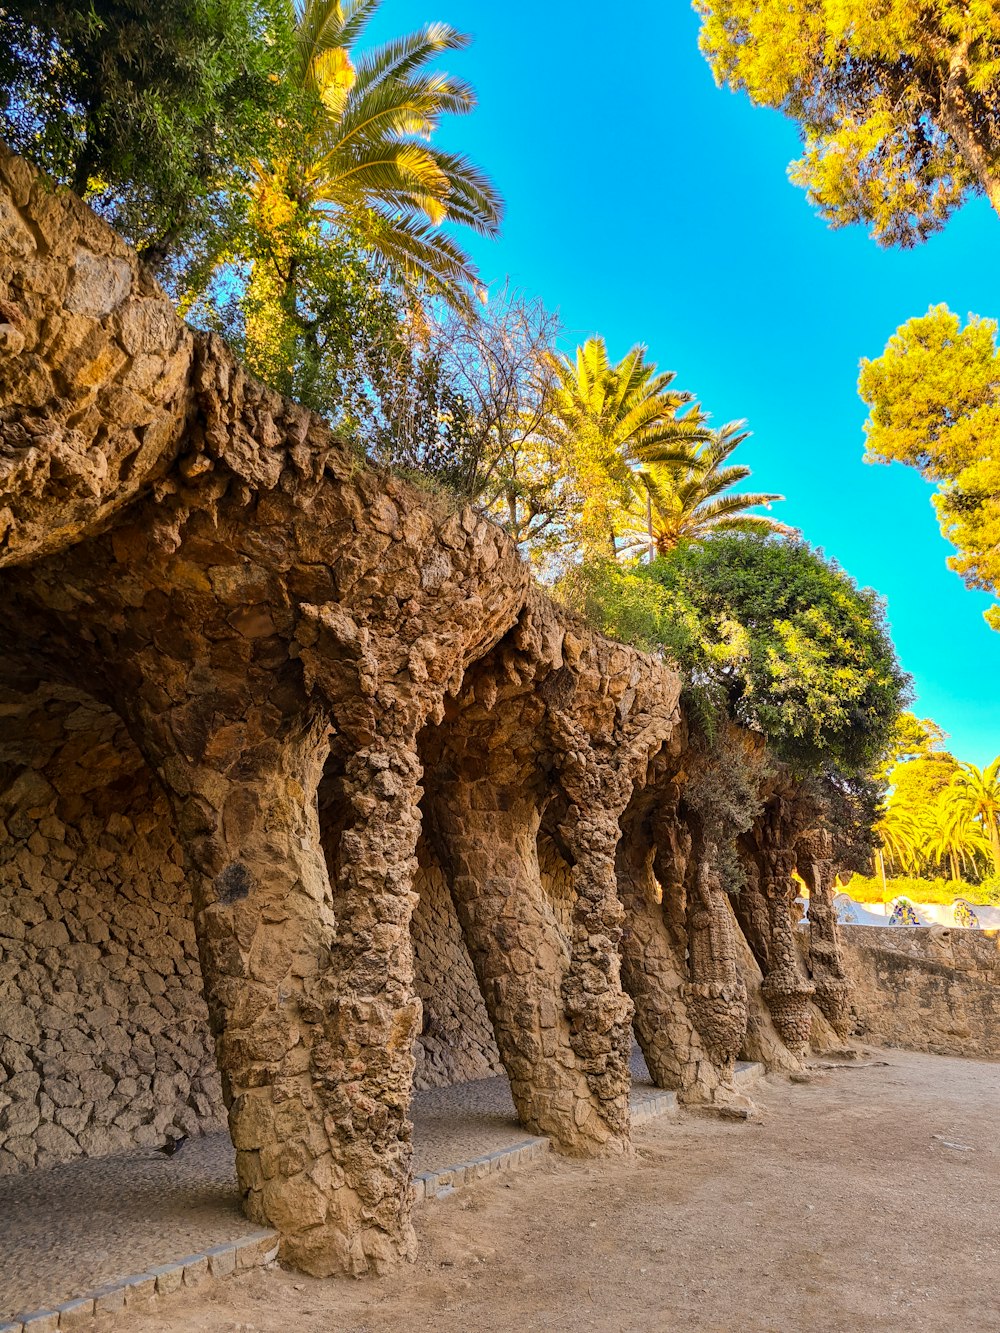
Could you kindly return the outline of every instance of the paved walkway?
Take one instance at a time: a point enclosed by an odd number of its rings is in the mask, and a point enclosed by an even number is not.
[[[188,1142],[175,1159],[145,1149],[101,1159],[78,1160],[44,1172],[0,1178],[0,1320],[15,1313],[55,1305],[118,1279],[247,1235],[250,1229],[239,1208],[232,1146],[227,1133],[216,1133]],[[517,1122],[507,1078],[499,1077],[414,1094],[414,1172],[436,1171],[525,1142],[526,1132]],[[638,1112],[657,1095],[638,1049],[633,1056],[633,1106]]]

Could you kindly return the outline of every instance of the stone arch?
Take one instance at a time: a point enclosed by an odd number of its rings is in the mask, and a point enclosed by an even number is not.
[[[573,1008],[574,950],[578,894],[572,880],[578,868],[557,826],[560,786],[544,693],[515,685],[506,667],[512,647],[508,639],[473,667],[458,697],[447,704],[441,724],[424,730],[420,739],[425,788],[425,830],[448,882],[521,1122],[533,1132],[549,1134],[562,1150],[578,1153],[623,1149],[627,1143],[629,1075],[626,1051],[616,1078],[607,1075],[609,1051],[604,1050],[612,1024],[597,1017],[601,995],[592,994],[593,1012]],[[510,698],[497,679],[505,675]]]
[[[714,872],[713,850],[705,845],[694,817],[683,800],[685,773],[683,733],[652,760],[644,783],[638,786],[621,818],[622,832],[616,859],[617,882],[626,917],[622,943],[623,982],[635,1005],[634,1031],[654,1081],[691,1101],[709,1099],[732,1078],[733,1062],[746,1028],[746,995],[737,971],[731,936],[731,909]]]

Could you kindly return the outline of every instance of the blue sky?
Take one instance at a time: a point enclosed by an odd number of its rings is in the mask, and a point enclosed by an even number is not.
[[[752,487],[786,494],[774,515],[796,526],[860,582],[882,592],[902,664],[915,677],[917,712],[937,719],[957,756],[983,765],[1000,752],[1000,636],[981,619],[990,598],[967,590],[944,563],[951,549],[939,534],[928,487],[911,469],[863,464],[865,408],[855,392],[860,357],[877,356],[898,324],[942,301],[958,312],[1000,317],[1000,220],[979,200],[955,216],[944,233],[912,252],[882,250],[859,228],[831,232],[785,175],[799,144],[793,124],[717,87],[697,47],[698,20],[683,3],[652,0],[614,12],[592,0],[552,0],[519,10],[487,0],[387,0],[367,39],[381,39],[441,19],[474,36],[473,46],[443,65],[473,81],[481,105],[471,117],[443,124],[438,141],[470,153],[498,184],[508,203],[503,239],[470,246],[487,280],[510,279],[557,310],[573,335],[603,333],[615,358],[641,340],[660,367],[677,371],[679,385],[694,391],[717,423],[744,416],[754,433],[738,456],[754,469]]]

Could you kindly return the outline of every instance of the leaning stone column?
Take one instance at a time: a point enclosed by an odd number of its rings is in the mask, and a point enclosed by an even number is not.
[[[313,1275],[379,1270],[395,1258],[412,1256],[415,1242],[409,1218],[409,1131],[405,1124],[412,1039],[419,1009],[403,986],[386,981],[394,966],[406,974],[393,947],[397,921],[387,904],[402,894],[415,783],[405,759],[357,755],[348,826],[342,838],[346,880],[361,896],[384,878],[385,891],[374,895],[370,911],[382,972],[359,977],[361,922],[346,913],[338,923],[320,839],[316,794],[328,748],[328,725],[320,718],[277,736],[262,736],[257,720],[208,738],[205,749],[220,761],[210,768],[171,753],[158,767],[172,795],[191,867],[196,931],[245,1211],[253,1221],[279,1229],[281,1258]],[[401,852],[383,861],[381,857],[390,829],[399,830]]]
[[[808,913],[810,946],[810,964],[815,990],[815,1003],[842,1040],[846,1040],[850,1031],[850,986],[841,958],[838,926],[833,900],[831,856],[832,840],[828,830],[818,829],[799,840],[798,867],[809,891]]]
[[[691,1019],[684,993],[687,982],[684,879],[690,850],[690,838],[675,817],[656,821],[661,831],[655,847],[647,824],[641,817],[625,821],[616,859],[618,891],[626,913],[621,948],[623,983],[635,1006],[634,1031],[656,1086],[675,1090],[686,1100],[708,1100],[721,1080]],[[654,857],[660,873],[654,875]]]
[[[603,783],[594,772],[585,786],[590,794],[574,805],[559,831],[572,858],[571,882],[574,894],[569,965],[562,982],[563,1003],[569,1019],[571,1043],[599,1107],[598,1118],[616,1137],[609,1142],[626,1145],[630,1131],[631,1056],[633,1003],[621,986],[620,944],[625,913],[617,894],[615,857],[621,831],[618,820],[632,787],[624,784],[616,773]]]
[[[713,842],[705,842],[701,847],[688,898],[688,945],[691,980],[683,990],[691,1018],[715,1064],[720,1067],[725,1081],[731,1079],[735,1060],[747,1032],[748,1012],[746,988],[737,971],[735,942],[732,931],[732,917],[717,868],[718,849]]]
[[[793,849],[770,847],[761,853],[763,888],[768,905],[770,934],[768,952],[769,964],[762,986],[762,993],[782,1039],[795,1055],[807,1052],[812,1023],[810,1003],[816,987],[803,976],[798,967],[790,908],[792,877],[795,866],[795,854]]]
[[[565,1009],[560,987],[571,960],[542,887],[536,854],[540,816],[532,800],[496,788],[490,779],[463,778],[436,791],[431,822],[464,934],[493,1027],[520,1120],[532,1132],[551,1135],[561,1150],[579,1155],[615,1149],[618,1119],[609,1124],[603,1099],[592,1086],[574,1041],[573,1018]]]

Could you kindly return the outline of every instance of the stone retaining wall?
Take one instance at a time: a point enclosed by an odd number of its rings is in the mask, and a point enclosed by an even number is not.
[[[841,926],[840,933],[843,960],[852,984],[856,1034],[869,1041],[921,1051],[991,1059],[1000,1059],[1000,938],[995,931],[977,931],[934,927],[928,928]]]
[[[119,721],[109,713],[56,689],[24,700],[6,692],[0,701],[0,733],[7,783],[0,786],[0,1174],[162,1142],[168,1126],[190,1135],[224,1124],[220,1083],[207,1020],[188,892],[167,805]],[[32,766],[13,763],[30,755]]]

